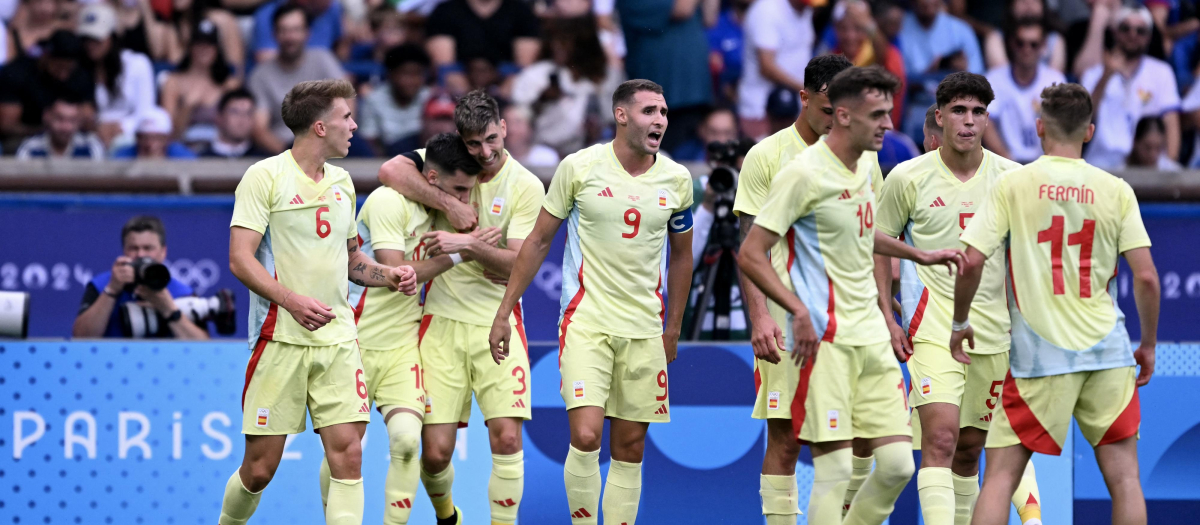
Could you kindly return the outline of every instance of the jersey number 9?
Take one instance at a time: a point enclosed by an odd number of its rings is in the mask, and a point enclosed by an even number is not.
[[[633,227],[633,231],[629,233],[622,233],[621,236],[627,239],[635,237],[639,232],[641,217],[640,211],[635,208],[630,208],[624,212],[624,220],[626,224]]]

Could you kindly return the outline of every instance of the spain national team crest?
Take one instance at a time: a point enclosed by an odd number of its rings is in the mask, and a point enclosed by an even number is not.
[[[494,215],[500,215],[506,200],[500,197],[496,197],[493,201],[490,212]]]
[[[268,425],[269,417],[269,409],[265,408],[258,408],[257,411],[257,415],[256,426],[262,428],[260,427],[265,427]]]
[[[778,410],[779,406],[780,393],[777,391],[773,391],[768,393],[768,410]]]
[[[343,200],[342,194],[339,190],[335,189],[334,191],[334,195],[335,201],[340,202]]]
[[[432,397],[427,394],[424,398],[425,410],[425,414],[432,414]]]
[[[930,377],[923,377],[920,382],[921,386],[921,391],[922,395],[929,395],[931,392],[931,384],[932,382]]]
[[[585,392],[584,387],[585,383],[583,380],[573,381],[574,399],[583,399],[585,396]]]
[[[667,197],[668,195],[667,190],[661,188],[658,192],[658,206],[664,209],[668,207],[668,201]]]
[[[838,424],[839,410],[829,410],[827,414],[828,426],[829,430],[838,430]]]

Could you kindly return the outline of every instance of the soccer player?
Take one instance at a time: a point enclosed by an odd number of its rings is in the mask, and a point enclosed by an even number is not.
[[[828,98],[834,110],[834,122],[828,137],[801,152],[776,175],[770,194],[738,254],[741,270],[770,298],[791,314],[787,341],[796,360],[802,361],[798,386],[791,407],[794,436],[813,447],[815,479],[808,512],[809,524],[842,524],[844,497],[852,473],[851,440],[859,437],[873,454],[877,468],[867,477],[845,517],[845,523],[881,523],[890,513],[896,499],[912,474],[911,440],[902,374],[890,348],[888,331],[877,303],[879,295],[873,279],[873,252],[913,259],[932,264],[955,260],[956,251],[922,252],[882,236],[878,246],[874,229],[874,190],[883,180],[874,156],[863,153],[878,150],[891,123],[892,96],[900,82],[879,67],[843,70],[829,83]],[[766,255],[782,236],[787,236],[788,273],[795,292],[785,286]]]
[[[451,489],[455,472],[451,463],[458,427],[468,423],[472,392],[487,424],[494,463],[488,491],[492,524],[514,524],[525,485],[521,423],[531,417],[529,361],[520,307],[506,318],[521,336],[520,350],[503,363],[494,362],[488,344],[488,331],[504,292],[504,286],[523,243],[533,227],[544,196],[543,183],[503,149],[506,127],[495,100],[483,91],[472,91],[459,101],[455,110],[455,124],[468,150],[483,168],[469,201],[481,229],[499,228],[500,241],[496,247],[474,234],[458,233],[449,213],[439,215],[433,230],[422,237],[426,257],[449,255],[456,265],[429,284],[419,338],[424,370],[426,412],[422,436],[422,480],[433,504],[440,525],[463,523],[461,513],[453,504]],[[454,209],[443,192],[433,189],[419,174],[425,160],[419,150],[394,158],[381,170],[381,180],[407,198],[431,206]]]
[[[787,326],[787,312],[775,302],[770,302],[746,275],[742,274],[739,281],[751,323],[751,342],[755,357],[755,384],[757,395],[751,417],[767,420],[767,443],[760,480],[760,492],[764,515],[768,525],[787,524],[794,525],[799,511],[795,467],[801,450],[792,427],[791,403],[799,381],[799,368],[780,358],[785,345],[782,327]],[[739,177],[734,210],[738,214],[743,239],[749,231],[770,193],[772,180],[791,159],[829,132],[833,124],[833,109],[826,94],[829,83],[835,75],[854,65],[842,55],[821,55],[810,60],[804,72],[805,88],[799,93],[803,106],[795,123],[759,142],[748,152]],[[786,242],[781,241],[770,248],[770,261],[784,286],[792,290],[788,275]],[[872,464],[869,458],[856,460],[856,470],[863,473],[854,480],[861,482]]]
[[[363,509],[360,441],[369,418],[367,394],[351,308],[347,300],[348,279],[358,285],[416,293],[415,271],[409,266],[391,267],[379,264],[359,250],[354,218],[355,192],[348,172],[325,161],[346,156],[355,124],[347,101],[355,96],[354,87],[344,80],[303,81],[291,89],[282,102],[282,118],[296,136],[292,149],[250,166],[237,188],[230,232],[230,269],[251,292],[250,345],[253,351],[248,363],[243,398],[243,432],[247,438],[242,466],[227,480],[219,523],[223,525],[243,525],[251,517],[265,488],[273,476],[283,455],[286,435],[304,432],[306,408],[321,437],[332,476],[325,513],[327,524],[361,524]]]
[[[933,151],[941,147],[942,141],[943,129],[938,123],[936,117],[937,106],[936,102],[927,109],[923,126],[923,136],[924,134],[923,146],[926,152]]]
[[[389,293],[379,288],[366,288],[353,284],[350,288],[349,300],[354,310],[369,399],[383,415],[389,438],[390,462],[385,484],[384,524],[407,524],[419,477],[418,456],[425,401],[418,336],[422,307],[418,297]],[[385,265],[412,265],[418,282],[425,282],[455,265],[448,255],[422,258],[421,236],[430,230],[435,216],[424,206],[409,200],[387,187],[380,187],[371,193],[358,215],[357,227],[360,250]],[[423,174],[431,185],[463,201],[467,201],[481,167],[469,153],[457,134],[445,133],[433,137],[426,146]],[[320,476],[323,498],[329,487],[329,464],[323,460]]]
[[[880,302],[893,339],[904,346],[900,359],[906,361],[912,384],[908,403],[918,411],[913,424],[915,448],[923,451],[917,478],[918,493],[925,523],[932,525],[967,525],[978,490],[978,462],[1008,366],[1009,324],[1004,298],[1004,259],[992,256],[985,270],[980,290],[971,306],[981,343],[971,351],[972,363],[969,367],[952,359],[948,345],[953,305],[954,277],[935,268],[921,267],[907,261],[901,262],[902,329],[894,319],[890,302]],[[985,199],[988,191],[1003,173],[1020,166],[982,147],[982,139],[990,123],[987,108],[994,98],[988,80],[980,75],[961,71],[947,76],[936,89],[935,125],[943,129],[941,147],[897,166],[883,184],[878,198],[877,229],[890,236],[902,236],[907,243],[921,249],[963,249],[959,236]],[[1040,524],[1040,503],[1031,465],[1013,501],[1026,525]],[[876,273],[881,293],[893,289],[889,272]]]
[[[623,82],[612,95],[617,134],[611,143],[592,146],[567,157],[558,167],[534,229],[520,253],[488,339],[498,362],[514,358],[510,326],[504,322],[547,255],[552,239],[564,220],[568,221],[568,240],[563,265],[563,291],[559,330],[561,393],[568,411],[571,442],[563,470],[572,525],[598,524],[601,488],[599,451],[605,418],[610,419],[610,465],[602,508],[605,523],[634,525],[639,505],[644,444],[649,422],[669,422],[667,364],[674,360],[692,273],[691,230],[692,181],[687,169],[657,153],[668,124],[667,109],[661,85],[641,79]],[[669,294],[664,297],[664,270]]]
[[[1082,146],[1093,136],[1093,100],[1079,84],[1056,84],[1042,91],[1041,118],[1035,124],[1046,154],[1028,165],[1003,173],[960,238],[968,246],[963,274],[956,280],[950,349],[956,359],[973,367],[974,357],[965,351],[986,344],[982,335],[977,342],[972,322],[984,323],[973,305],[990,257],[1008,256],[1009,264],[1007,291],[1012,333],[1009,370],[987,440],[987,465],[983,488],[972,519],[974,525],[1004,524],[1007,520],[1007,504],[1021,480],[1032,452],[1059,455],[1074,415],[1082,434],[1095,448],[1096,457],[1113,501],[1112,524],[1146,524],[1147,514],[1139,479],[1137,440],[1140,415],[1137,388],[1148,383],[1153,373],[1160,291],[1158,278],[1134,192],[1126,182],[1082,161]],[[1141,341],[1138,350],[1132,351],[1122,312],[1117,306],[1115,277],[1119,255],[1124,257],[1133,273],[1133,290],[1141,327]]]

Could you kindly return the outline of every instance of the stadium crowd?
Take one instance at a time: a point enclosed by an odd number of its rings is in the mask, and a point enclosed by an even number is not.
[[[553,166],[566,155],[613,136],[609,94],[625,78],[648,78],[663,85],[672,123],[662,146],[678,161],[705,161],[708,142],[763,137],[793,122],[799,109],[804,67],[813,55],[841,52],[857,65],[879,64],[905,81],[881,161],[885,168],[918,155],[926,109],[941,78],[956,70],[986,74],[996,92],[985,147],[1014,160],[1027,163],[1042,154],[1034,127],[1040,90],[1056,81],[1077,80],[1093,93],[1098,130],[1086,153],[1087,161],[1106,169],[1134,166],[1170,170],[1199,166],[1200,88],[1193,88],[1200,56],[1200,17],[1194,0],[1009,0],[1003,3],[945,0],[0,0],[0,153],[22,159],[46,157],[171,159],[263,157],[283,151],[293,140],[279,113],[282,96],[300,80],[345,77],[357,87],[355,115],[359,125],[350,156],[389,157],[417,147],[438,133],[452,131],[454,100],[469,90],[482,88],[503,102],[510,152],[526,166]]]

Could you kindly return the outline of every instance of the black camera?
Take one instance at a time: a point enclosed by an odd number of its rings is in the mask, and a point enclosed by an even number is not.
[[[171,279],[170,269],[165,265],[156,261],[150,257],[141,257],[132,260],[130,264],[133,268],[134,272],[134,284],[141,285],[156,291],[166,289]]]
[[[181,297],[173,299],[180,312],[199,327],[204,328],[207,322],[212,321],[217,333],[223,335],[233,335],[236,331],[236,297],[231,289],[221,289],[212,297]],[[121,321],[124,336],[130,338],[143,338],[163,333],[168,321],[162,318],[153,308],[135,301],[125,302],[121,310]]]

